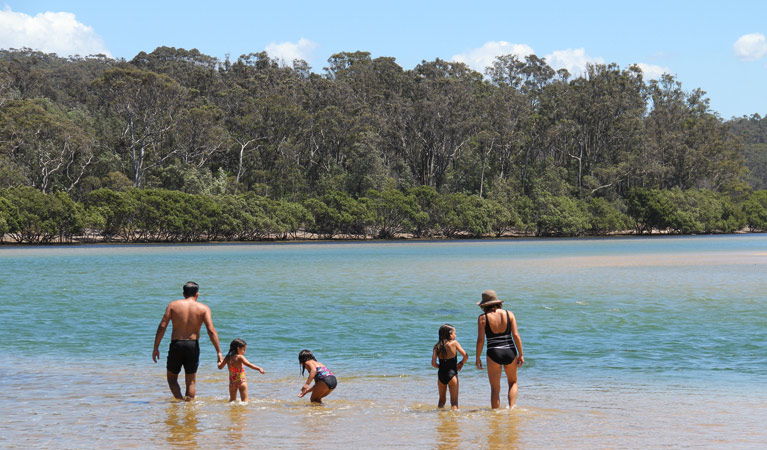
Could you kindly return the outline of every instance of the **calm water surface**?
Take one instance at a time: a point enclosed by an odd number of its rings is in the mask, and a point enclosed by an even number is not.
[[[119,447],[246,448],[254,445],[275,447],[558,448],[712,447],[751,448],[767,446],[767,310],[764,279],[767,267],[767,235],[746,236],[433,242],[33,247],[0,247],[0,447],[71,448]],[[460,374],[460,412],[437,412],[436,370],[428,364],[440,324],[450,322],[473,363],[479,292],[492,287],[517,316],[527,362],[521,370],[518,409],[489,411],[489,390],[485,373],[468,364]],[[191,279],[201,284],[200,300],[210,305],[223,348],[236,336],[248,341],[247,358],[268,371],[264,376],[248,370],[250,404],[228,404],[227,373],[215,368],[215,352],[203,332],[197,400],[191,404],[172,402],[165,383],[164,362],[170,331],[161,344],[162,360],[155,365],[150,358],[154,334],[167,302],[180,297],[182,284]],[[317,408],[296,397],[302,383],[296,358],[300,349],[309,348],[339,377],[339,388]]]

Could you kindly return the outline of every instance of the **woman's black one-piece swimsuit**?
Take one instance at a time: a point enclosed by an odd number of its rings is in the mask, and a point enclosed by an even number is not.
[[[439,358],[438,380],[443,384],[448,384],[454,376],[458,375],[457,366],[457,354],[455,357],[446,359]]]
[[[488,345],[487,348],[487,356],[492,360],[498,364],[503,365],[511,364],[516,357],[517,353],[511,333],[510,320],[509,312],[506,310],[507,320],[507,326],[505,331],[501,333],[493,333],[489,326],[489,322],[487,318],[487,314],[485,314],[486,321],[485,330]]]

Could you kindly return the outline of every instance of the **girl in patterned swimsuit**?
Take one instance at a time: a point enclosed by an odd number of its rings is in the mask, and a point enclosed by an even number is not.
[[[318,362],[310,350],[305,349],[300,352],[298,357],[301,368],[302,376],[307,369],[309,373],[306,383],[302,386],[300,394],[297,396],[300,398],[311,392],[310,402],[315,403],[322,403],[321,399],[330,394],[337,387],[337,380],[333,373],[326,368],[323,364]],[[310,386],[313,379],[314,385]]]
[[[247,385],[245,375],[244,366],[249,367],[263,374],[266,372],[263,369],[251,363],[245,358],[244,354],[247,348],[246,342],[241,339],[235,339],[231,342],[229,351],[223,360],[217,365],[220,370],[226,365],[229,370],[229,402],[235,401],[238,390],[242,402],[247,402],[248,398]]]

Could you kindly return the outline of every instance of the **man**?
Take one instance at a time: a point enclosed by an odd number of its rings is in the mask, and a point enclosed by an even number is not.
[[[202,303],[197,302],[199,287],[195,282],[187,282],[183,288],[184,299],[173,301],[169,303],[157,329],[152,356],[154,363],[160,357],[159,346],[169,322],[172,322],[172,334],[167,359],[167,378],[170,389],[175,398],[189,401],[195,398],[195,388],[196,374],[199,363],[199,337],[201,326],[204,322],[209,337],[216,350],[218,362],[223,360],[216,331],[213,325],[210,308]],[[183,365],[185,373],[186,393],[183,397],[178,382],[178,375]]]

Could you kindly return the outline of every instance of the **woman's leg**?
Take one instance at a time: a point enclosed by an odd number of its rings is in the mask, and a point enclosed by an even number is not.
[[[500,407],[500,382],[502,371],[502,366],[498,364],[488,357],[486,359],[486,368],[491,389],[491,408],[496,409]]]
[[[518,357],[513,360],[512,364],[505,365],[504,368],[507,378],[508,386],[508,400],[509,408],[513,408],[515,406],[518,392],[517,374],[518,364]]]
[[[458,410],[458,399],[459,385],[458,376],[456,375],[449,381],[448,386],[450,390],[451,408],[453,410]]]
[[[438,408],[442,408],[445,406],[446,400],[447,385],[443,384],[442,382],[438,380],[438,394],[439,392]]]

